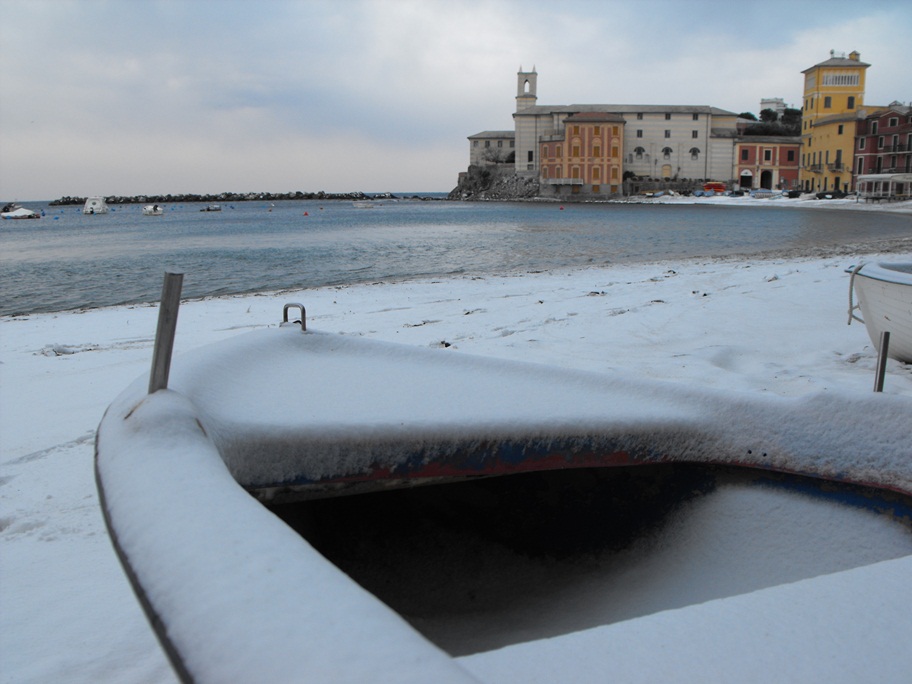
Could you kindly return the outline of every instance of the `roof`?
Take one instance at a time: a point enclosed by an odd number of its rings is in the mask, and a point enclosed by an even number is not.
[[[587,112],[597,112],[618,114],[655,113],[697,113],[710,114],[716,116],[738,116],[735,112],[705,105],[635,105],[592,104],[586,105],[576,104],[574,105],[534,105],[521,109],[514,113],[514,117],[519,116],[537,116],[555,113],[566,113],[571,114]]]
[[[831,57],[831,58],[802,71],[801,73],[807,73],[815,69],[822,67],[861,67],[866,68],[871,65],[856,59],[852,59],[845,57]]]
[[[515,131],[511,130],[490,130],[488,131],[483,131],[467,137],[470,139],[478,139],[507,138],[515,138]]]
[[[607,112],[591,111],[593,112],[579,112],[572,114],[564,120],[568,122],[602,122],[600,121],[625,123],[624,117],[619,114]]]

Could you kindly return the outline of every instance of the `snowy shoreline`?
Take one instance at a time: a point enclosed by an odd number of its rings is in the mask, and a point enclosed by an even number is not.
[[[601,373],[618,373],[740,393],[796,397],[829,391],[869,397],[877,358],[863,325],[847,325],[848,276],[843,269],[862,260],[912,258],[912,236],[849,247],[780,250],[773,254],[599,266],[569,271],[401,281],[184,301],[179,314],[175,364],[184,351],[279,322],[283,303],[300,300],[307,308],[309,325],[315,329],[495,358],[524,360]],[[173,681],[173,675],[115,559],[99,510],[92,469],[94,431],[108,405],[134,378],[148,373],[158,307],[149,304],[0,318],[0,432],[2,436],[0,552],[0,650],[4,655],[2,682]],[[806,579],[802,591],[825,595],[832,585],[851,599],[847,611],[882,611],[882,631],[855,635],[845,658],[864,654],[865,674],[888,682],[911,665],[890,646],[909,640],[908,601],[895,592],[908,575],[912,543],[906,536],[907,556],[832,576],[822,584]],[[722,624],[770,602],[764,620],[796,597],[786,586],[678,613],[673,621],[665,612],[628,622],[627,635],[652,627],[672,630],[723,614]],[[912,368],[890,360],[885,393],[912,402]],[[784,682],[812,666],[814,652],[794,652],[781,665]],[[656,656],[654,670],[665,673],[686,654],[666,642],[668,661]],[[470,657],[494,679],[499,665],[494,654]],[[790,615],[789,631],[815,630],[798,615]],[[635,666],[617,661],[623,679],[637,680]],[[713,639],[707,635],[702,658],[713,653]],[[618,624],[604,628],[617,640],[623,632]],[[678,681],[702,681],[699,669]],[[857,671],[846,670],[842,682],[857,679]],[[722,654],[720,667],[738,664]]]

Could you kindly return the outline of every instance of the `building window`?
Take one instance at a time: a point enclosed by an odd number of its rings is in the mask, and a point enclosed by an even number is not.
[[[480,141],[477,140],[473,141],[473,147],[478,147],[479,142]]]
[[[596,157],[601,157],[601,150],[600,146],[597,145],[593,147],[593,156]]]
[[[854,109],[855,105],[855,97],[850,95],[847,99],[847,109]]]
[[[580,147],[579,145],[575,145],[572,147],[572,151],[571,156],[574,157],[579,157],[580,155]]]
[[[532,162],[534,161],[534,152],[530,149],[527,154],[527,161],[531,163]]]
[[[578,125],[574,125],[573,127],[572,125],[572,134],[575,135],[579,135],[580,130]]]
[[[485,148],[490,148],[490,141],[485,141]]]
[[[616,137],[617,136],[619,135],[619,129],[617,126],[613,126],[612,129],[612,135]]]
[[[692,137],[693,139],[697,139],[699,136],[699,131],[697,130],[693,130],[692,133]]]
[[[635,158],[638,160],[642,160],[645,150],[641,147],[637,147],[634,151]]]
[[[828,109],[831,108],[832,98],[829,96],[825,96],[824,101],[824,109]]]
[[[557,144],[556,148],[556,152],[555,156],[559,158],[560,157],[562,156],[562,146]]]
[[[741,160],[746,162],[749,158],[749,150],[746,148],[742,148],[741,153]]]
[[[838,126],[838,132],[837,130],[838,135],[842,135],[843,133],[844,126],[841,124],[839,125]]]
[[[878,150],[882,150],[884,146],[884,137],[879,135],[878,139],[877,148]]]
[[[662,151],[664,159],[671,159],[672,149],[668,147],[664,147]]]
[[[501,140],[497,141],[497,146],[498,148],[502,148],[503,146],[503,141],[499,141]]]
[[[695,147],[690,149],[690,153],[692,161],[693,160],[698,160],[699,158],[700,150]]]
[[[768,162],[772,161],[772,150],[770,149],[765,149],[764,152],[764,161]]]
[[[638,129],[636,133],[636,137],[638,138],[642,138],[643,136],[643,131],[642,129]]]
[[[891,117],[888,122],[888,127],[896,127],[898,124],[898,118],[894,117]]]
[[[664,132],[664,137],[667,139],[671,137],[671,131],[668,129],[667,128]]]
[[[692,118],[694,121],[698,121],[699,119],[699,115],[698,113],[694,113],[692,116]]]
[[[790,162],[794,162],[795,160],[795,151],[793,150],[788,150],[787,153],[787,161]]]
[[[601,133],[600,126],[596,125],[598,126],[594,126],[594,135],[599,136],[597,135],[601,135]]]
[[[864,164],[864,160],[863,158],[859,158],[857,164],[857,174],[861,175],[862,173],[863,175]]]
[[[878,131],[878,123],[877,121],[873,121],[872,123],[871,121],[871,134],[877,135]]]
[[[637,113],[636,115],[636,119],[638,120],[642,120],[643,118],[643,113]]]
[[[854,86],[859,85],[859,74],[855,73],[824,73],[822,85],[827,86]]]
[[[671,120],[671,113],[666,112],[665,115],[665,120]]]
[[[860,151],[864,150],[865,146],[865,138],[861,137],[859,137],[858,142],[858,150]]]

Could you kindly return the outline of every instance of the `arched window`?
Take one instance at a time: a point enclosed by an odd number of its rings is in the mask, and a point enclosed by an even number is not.
[[[695,161],[699,159],[700,152],[699,148],[694,147],[690,149],[691,160],[695,160]]]
[[[664,159],[670,159],[672,154],[672,149],[668,147],[664,147],[662,151]]]
[[[635,156],[637,160],[638,160],[642,159],[645,152],[645,149],[641,147],[636,147],[634,151]]]

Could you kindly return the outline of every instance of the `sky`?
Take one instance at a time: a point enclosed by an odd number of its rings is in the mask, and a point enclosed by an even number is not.
[[[907,0],[837,0],[769,1],[756,5],[671,0],[554,2],[538,0],[323,0],[282,1],[0,0],[0,200],[48,200],[64,196],[247,192],[447,192],[468,164],[468,136],[484,130],[512,129],[518,69],[538,70],[538,104],[694,104],[758,113],[761,98],[776,97],[800,107],[804,69],[827,59],[831,50],[860,53],[868,68],[865,102],[872,105],[912,101],[908,51],[898,36],[912,35],[912,17]]]

